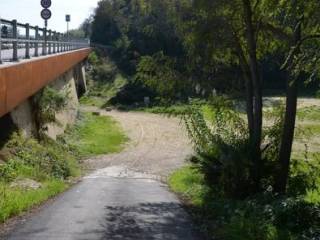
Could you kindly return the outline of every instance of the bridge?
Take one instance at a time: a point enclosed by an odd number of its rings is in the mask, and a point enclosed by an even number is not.
[[[70,91],[76,91],[76,99],[80,93],[85,91],[86,87],[84,63],[91,50],[89,40],[85,39],[76,39],[69,36],[65,33],[61,33],[36,26],[32,26],[20,23],[15,20],[10,21],[4,19],[0,19],[0,119],[9,114],[13,120],[17,125],[21,125],[21,111],[24,119],[26,116],[26,109],[30,110],[30,99],[40,90],[48,85],[62,91],[67,85],[74,86]]]

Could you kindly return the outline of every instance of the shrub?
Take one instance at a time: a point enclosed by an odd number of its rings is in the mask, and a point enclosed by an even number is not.
[[[99,57],[96,51],[92,51],[88,57],[88,60],[89,64],[94,65],[92,66],[97,65],[101,62],[100,61]]]
[[[208,105],[212,113],[211,119],[205,119],[202,109],[197,103],[190,106],[182,117],[186,125],[189,135],[194,143],[194,147],[197,155],[191,159],[192,163],[196,164],[205,174],[207,181],[214,185],[221,186],[222,193],[226,196],[243,197],[247,195],[250,190],[252,184],[250,178],[250,161],[249,156],[248,131],[245,122],[240,116],[238,112],[234,111],[232,102],[222,97],[216,97],[211,99]]]
[[[176,70],[177,65],[177,61],[171,57],[167,56],[162,52],[159,52],[151,56],[146,56],[142,57],[137,67],[137,72],[134,78],[157,93],[162,98],[171,100],[175,99],[185,91],[187,86],[186,81],[182,76],[180,72]]]
[[[6,148],[10,149],[11,153],[11,157],[8,163],[1,167],[0,172],[0,179],[5,180],[13,180],[17,176],[25,176],[35,178],[35,180],[43,180],[51,177],[61,179],[67,179],[68,177],[75,176],[79,173],[78,168],[78,164],[71,149],[66,145],[59,144],[52,140],[46,140],[50,142],[42,142],[42,145],[34,139],[24,139],[21,135],[14,133],[10,141],[7,143]]]
[[[109,64],[105,63],[99,65],[97,65],[93,67],[92,72],[93,80],[97,81],[98,82],[109,82],[113,81],[117,73],[117,69],[113,66]]]
[[[56,113],[64,109],[67,105],[69,96],[69,92],[59,92],[52,88],[47,86],[41,91],[33,98],[34,109],[35,118],[37,127],[38,137],[42,139],[46,139],[47,124],[50,123],[60,124],[56,118]]]

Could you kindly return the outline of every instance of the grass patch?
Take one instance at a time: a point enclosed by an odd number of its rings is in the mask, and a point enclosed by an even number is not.
[[[95,116],[91,114],[84,114],[77,124],[68,130],[68,133],[56,141],[48,139],[41,141],[31,138],[26,139],[18,133],[13,133],[9,140],[4,146],[1,153],[6,153],[5,163],[0,166],[0,222],[4,222],[11,217],[22,213],[50,198],[64,191],[69,187],[68,180],[80,176],[81,172],[78,160],[83,157],[118,152],[123,148],[123,144],[127,139],[120,127],[111,117]],[[42,187],[37,189],[33,189],[17,183],[26,182],[32,182],[34,181]]]
[[[81,105],[88,106],[93,106],[101,108],[105,103],[105,102],[104,98],[100,97],[90,96],[86,95],[82,97],[81,98],[79,101]]]
[[[320,120],[320,107],[318,106],[313,106],[311,107],[305,107],[300,109],[299,108],[297,113],[298,119],[303,120],[310,120],[315,121]]]
[[[118,123],[110,117],[106,116],[95,116],[86,112],[83,116],[72,130],[67,133],[66,140],[68,142],[79,152],[81,157],[87,157],[97,155],[113,153],[121,151],[125,142],[128,140]]]
[[[36,190],[29,190],[18,188],[9,188],[7,184],[4,183],[0,183],[0,222],[3,222],[12,216],[21,214],[35,205],[37,205],[50,198],[66,190],[68,186],[64,181],[55,179],[51,179],[44,182],[41,188]]]
[[[116,75],[114,80],[110,82],[97,82],[91,81],[90,88],[90,89],[87,94],[83,96],[80,100],[80,104],[87,106],[95,106],[101,108],[108,104],[108,101],[115,96],[119,92],[122,87],[126,85],[128,81],[122,74],[118,73]]]
[[[313,124],[303,123],[302,121],[302,125],[301,123],[298,129],[299,130],[299,128],[302,135],[303,133],[304,137],[306,137],[319,136],[320,134],[320,124]],[[298,131],[298,135],[299,135],[299,131]]]
[[[166,106],[157,106],[141,108],[136,109],[136,111],[141,111],[149,113],[160,114],[177,115],[183,114],[185,112],[187,105],[183,105],[183,104],[180,105],[176,104],[178,105]]]
[[[177,171],[170,176],[169,181],[170,188],[184,198],[189,204],[190,211],[201,230],[211,239],[246,240],[284,240],[317,239],[316,237],[320,232],[319,226],[320,221],[319,210],[319,205],[315,204],[319,201],[319,195],[315,190],[307,192],[304,198],[283,197],[275,196],[269,193],[242,200],[234,200],[221,197],[213,188],[208,186],[204,180],[204,176],[198,169],[188,166]]]
[[[17,215],[46,200],[65,190],[69,186],[64,181],[76,177],[80,175],[80,167],[77,160],[75,152],[66,144],[61,144],[52,140],[48,140],[41,142],[31,138],[27,139],[17,133],[13,133],[10,139],[7,143],[4,148],[7,153],[7,158],[5,164],[0,165],[0,222],[3,222],[12,216]],[[11,185],[17,181],[20,182],[34,181],[41,186],[39,189],[32,189],[22,185],[17,184]]]
[[[210,189],[204,184],[204,176],[197,169],[187,166],[173,173],[169,178],[169,185],[172,190],[193,204],[199,206],[203,205],[204,203],[205,196],[209,193]]]

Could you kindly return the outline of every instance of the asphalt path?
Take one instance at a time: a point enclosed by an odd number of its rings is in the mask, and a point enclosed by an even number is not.
[[[17,225],[11,232],[11,233],[3,238],[7,240],[135,240],[197,240],[202,239],[196,232],[188,214],[185,212],[176,196],[169,192],[166,186],[159,182],[139,174],[135,177],[132,173],[130,178],[123,177],[119,178],[116,176],[119,169],[110,169],[114,176],[105,175],[100,173],[89,176],[80,183],[64,194],[51,204],[30,218]]]
[[[45,205],[33,214],[18,221],[5,236],[0,239],[9,240],[199,240],[203,239],[198,232],[189,215],[184,209],[178,198],[168,190],[167,185],[158,180],[157,176],[163,172],[169,172],[181,166],[185,157],[182,153],[189,153],[189,147],[187,141],[183,144],[185,137],[179,130],[179,121],[162,118],[157,115],[138,113],[110,113],[110,115],[119,121],[128,134],[131,140],[125,151],[111,158],[107,156],[90,161],[89,167],[94,170],[80,182],[52,202]],[[135,127],[138,122],[142,123],[141,127]],[[165,158],[169,160],[160,161]]]

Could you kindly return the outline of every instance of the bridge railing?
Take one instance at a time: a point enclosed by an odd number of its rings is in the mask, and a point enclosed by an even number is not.
[[[46,56],[47,55],[70,51],[83,48],[89,47],[90,43],[88,39],[76,39],[69,36],[65,33],[61,33],[36,26],[31,26],[27,24],[18,23],[15,19],[11,21],[0,18],[0,64],[5,61],[19,61],[19,59],[28,59],[32,57]]]

